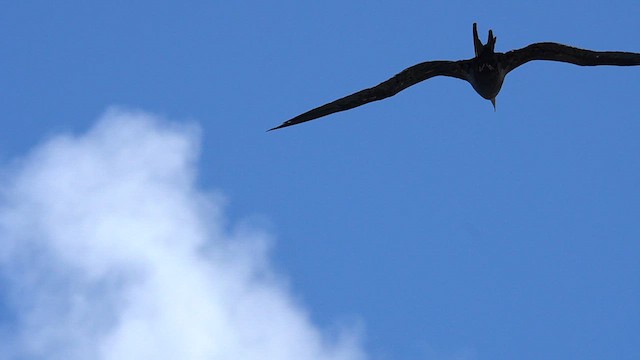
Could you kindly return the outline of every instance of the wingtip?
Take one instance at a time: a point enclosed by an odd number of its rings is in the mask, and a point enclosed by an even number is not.
[[[287,124],[287,122],[283,123],[282,124],[272,128],[268,129],[267,132],[268,132],[279,129],[285,127],[289,126],[291,124]]]

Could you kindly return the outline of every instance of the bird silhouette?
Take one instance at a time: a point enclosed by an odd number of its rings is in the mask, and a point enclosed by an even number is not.
[[[640,65],[640,53],[612,51],[593,51],[550,42],[534,43],[523,48],[502,53],[494,51],[496,38],[489,29],[487,43],[483,44],[478,37],[477,26],[474,22],[473,27],[473,35],[475,55],[472,59],[453,61],[428,61],[409,67],[391,78],[373,87],[365,89],[313,109],[288,120],[268,131],[283,128],[319,118],[334,113],[351,109],[367,103],[384,99],[390,97],[407,88],[435,76],[448,76],[468,81],[479,95],[491,102],[495,111],[495,100],[502,86],[505,76],[514,69],[530,61],[537,60],[543,60],[564,62],[582,66],[612,65],[619,66],[629,66]]]

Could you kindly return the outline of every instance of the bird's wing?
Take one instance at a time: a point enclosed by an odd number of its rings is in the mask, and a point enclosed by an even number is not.
[[[354,108],[365,104],[392,96],[405,89],[420,82],[435,76],[448,76],[468,80],[467,76],[468,72],[466,69],[469,65],[470,60],[463,60],[461,61],[436,61],[424,62],[410,67],[404,70],[393,77],[375,86],[349,95],[311,110],[286,121],[280,125],[269,130],[269,131],[293,125],[315,119],[334,113]]]
[[[543,43],[535,43],[520,49],[507,52],[503,54],[507,73],[519,66],[533,60],[545,60],[565,62],[583,66],[609,65],[626,66],[640,65],[640,53],[621,52],[613,51],[594,51],[577,48],[556,43],[545,42]]]

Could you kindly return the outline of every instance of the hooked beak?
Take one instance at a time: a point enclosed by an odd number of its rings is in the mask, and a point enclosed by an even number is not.
[[[494,113],[496,110],[496,99],[495,97],[491,99],[490,100],[494,108]]]

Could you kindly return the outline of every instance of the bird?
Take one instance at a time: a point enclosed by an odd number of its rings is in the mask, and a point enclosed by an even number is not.
[[[495,51],[496,38],[492,30],[488,30],[488,38],[486,44],[482,43],[478,36],[477,24],[473,23],[472,29],[475,56],[471,59],[454,61],[429,61],[420,63],[405,69],[391,78],[375,86],[354,93],[328,103],[296,116],[267,131],[271,131],[298,124],[357,107],[374,101],[378,101],[395,95],[401,91],[418,83],[436,76],[446,76],[466,80],[481,97],[491,101],[495,112],[496,102],[496,97],[500,91],[506,75],[517,67],[534,60],[542,60],[563,62],[583,66],[613,65],[618,66],[631,66],[640,65],[640,53],[613,51],[594,51],[551,42],[544,42],[534,43],[522,48],[503,53]]]

